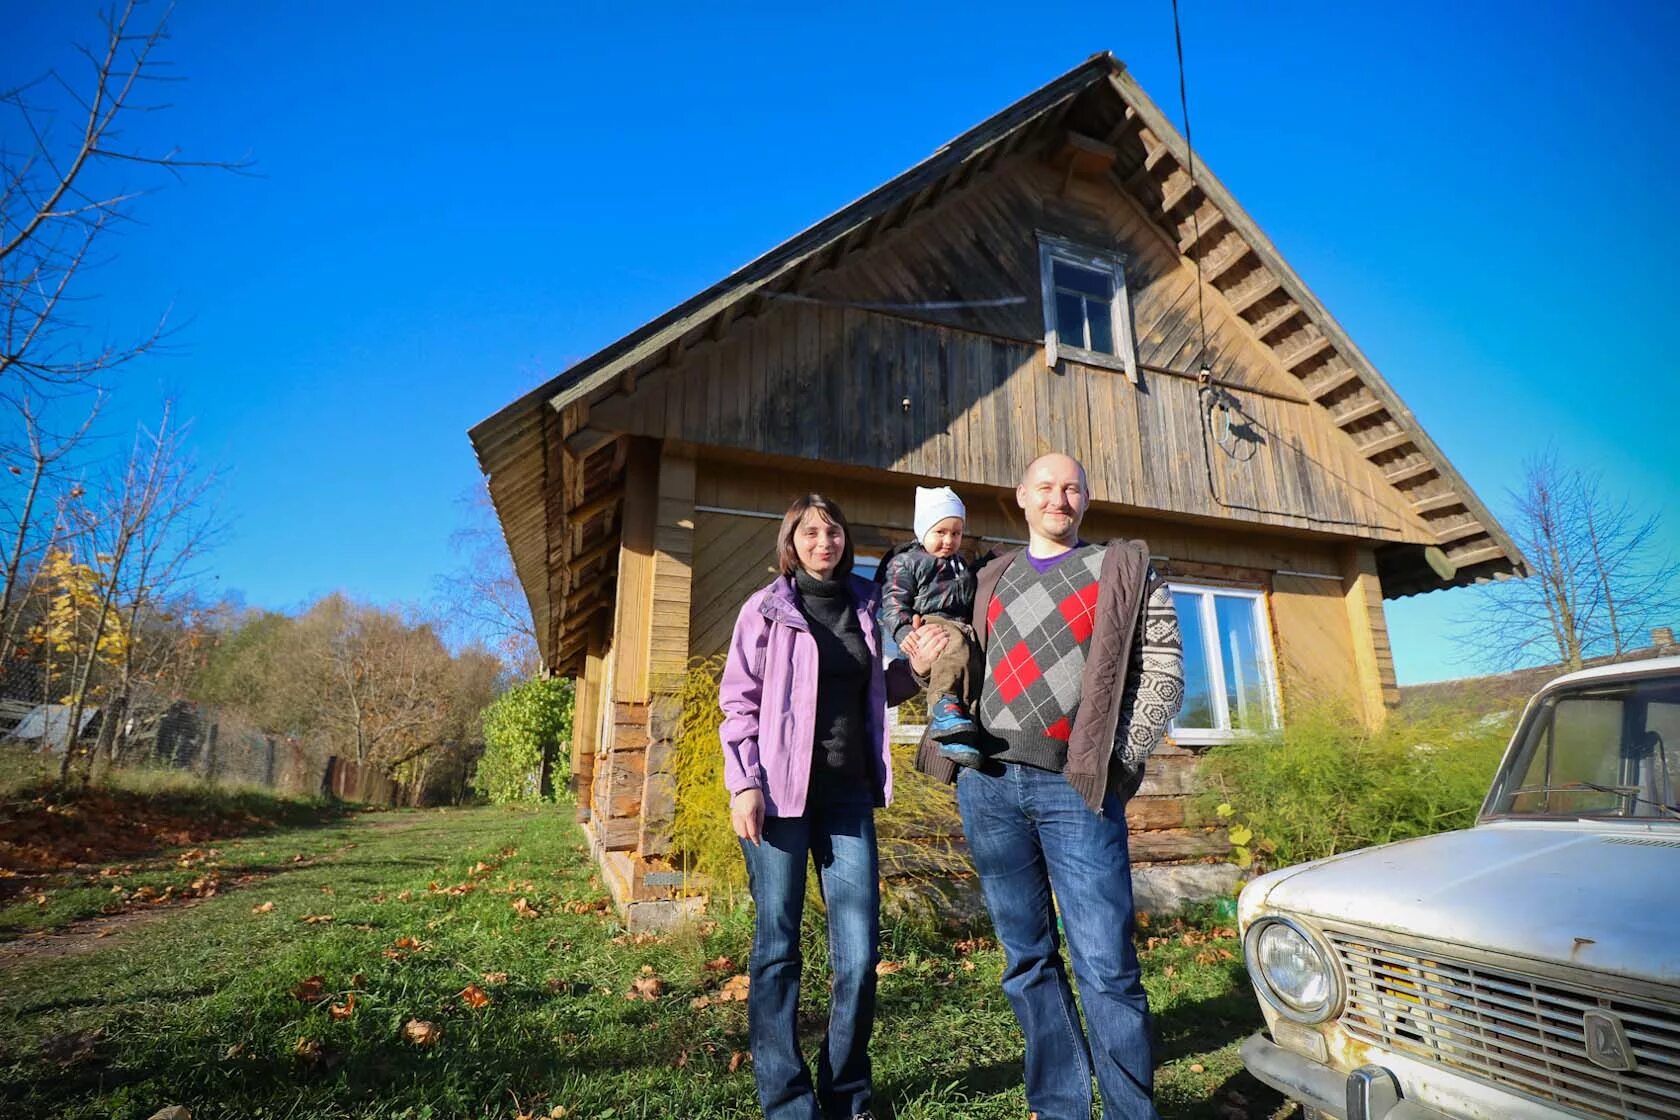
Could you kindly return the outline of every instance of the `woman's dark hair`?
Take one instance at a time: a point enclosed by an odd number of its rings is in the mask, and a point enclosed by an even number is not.
[[[854,548],[851,530],[839,505],[819,494],[809,493],[798,498],[791,504],[783,518],[777,537],[777,552],[780,572],[784,576],[791,576],[801,569],[794,542],[795,533],[806,512],[814,509],[828,522],[842,529],[845,541],[841,557],[834,571],[836,578],[851,574],[854,563]]]

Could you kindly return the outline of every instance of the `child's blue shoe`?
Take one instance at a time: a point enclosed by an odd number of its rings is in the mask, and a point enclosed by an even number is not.
[[[978,737],[978,730],[964,706],[954,697],[947,695],[938,698],[931,703],[929,723],[930,735],[939,745],[940,753],[958,764],[971,767],[980,766],[981,754],[972,744]]]

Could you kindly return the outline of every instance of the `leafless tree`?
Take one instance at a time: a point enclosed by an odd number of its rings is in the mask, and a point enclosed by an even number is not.
[[[1492,671],[1553,662],[1573,670],[1592,657],[1623,654],[1642,646],[1650,627],[1670,622],[1680,603],[1680,558],[1663,545],[1659,515],[1640,513],[1628,498],[1610,496],[1599,474],[1563,467],[1550,452],[1528,463],[1522,489],[1511,493],[1509,525],[1533,572],[1530,578],[1486,586],[1454,630],[1469,660]]]
[[[99,746],[109,755],[132,695],[142,623],[179,591],[220,532],[220,522],[206,499],[215,477],[200,471],[185,447],[188,429],[175,421],[172,401],[165,404],[158,426],[139,430],[123,466],[104,483],[96,500],[82,507],[85,524],[84,562],[98,574],[97,601],[88,630],[87,656],[76,658],[80,674],[70,685],[70,728],[79,727],[81,714],[91,699],[92,672],[110,635],[120,637],[114,644],[115,679],[107,686]],[[60,776],[68,776],[75,751],[66,749]]]
[[[463,497],[458,503],[463,513],[463,525],[453,534],[451,544],[462,564],[436,582],[441,612],[454,634],[467,640],[485,640],[499,656],[512,674],[525,679],[540,673],[542,666],[530,607],[517,577],[486,488],[480,486]]]
[[[56,432],[46,418],[47,402],[25,386],[5,402],[17,414],[18,426],[0,450],[7,474],[20,481],[21,489],[0,486],[0,540],[5,542],[3,588],[0,592],[0,667],[8,663],[22,631],[23,605],[28,602],[38,580],[42,556],[61,542],[68,529],[69,506],[82,497],[82,488],[71,474],[75,460],[71,457],[87,437],[105,401],[104,393],[96,393],[84,418],[68,432]]]
[[[86,67],[70,74],[52,70],[22,85],[0,91],[0,115],[9,115],[27,142],[18,150],[0,146],[0,389],[11,395],[21,386],[51,395],[89,382],[153,349],[164,335],[164,321],[139,338],[91,343],[86,325],[73,314],[85,271],[100,260],[100,242],[119,224],[131,218],[131,206],[157,175],[177,176],[191,168],[245,169],[249,162],[193,160],[173,150],[148,150],[126,140],[126,126],[136,117],[168,107],[148,99],[157,84],[171,80],[157,50],[167,35],[168,7],[146,20],[143,0],[125,0],[100,15],[101,35],[95,46],[76,48]]]

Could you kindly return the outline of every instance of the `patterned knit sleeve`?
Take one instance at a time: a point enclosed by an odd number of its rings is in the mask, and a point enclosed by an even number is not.
[[[1135,773],[1162,741],[1182,705],[1184,694],[1184,672],[1181,636],[1169,586],[1151,569],[1148,575],[1142,637],[1132,645],[1115,744],[1116,755],[1128,774]]]

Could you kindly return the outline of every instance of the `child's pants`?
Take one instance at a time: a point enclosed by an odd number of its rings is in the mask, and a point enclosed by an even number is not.
[[[930,701],[944,695],[951,695],[972,709],[977,702],[984,675],[984,664],[974,630],[967,624],[940,616],[923,616],[923,627],[938,626],[948,633],[950,641],[930,669],[928,694]]]

